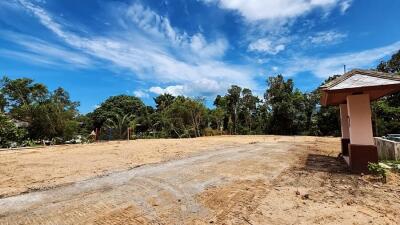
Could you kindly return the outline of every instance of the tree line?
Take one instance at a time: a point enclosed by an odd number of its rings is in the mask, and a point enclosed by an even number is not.
[[[340,136],[339,111],[338,107],[331,106],[325,107],[319,104],[320,94],[318,89],[305,93],[296,88],[292,79],[285,79],[281,74],[267,78],[266,89],[262,97],[254,95],[252,90],[235,85],[230,86],[225,95],[217,95],[211,108],[207,108],[203,98],[193,98],[163,94],[154,98],[155,106],[146,106],[139,97],[127,95],[121,95],[109,97],[95,110],[85,115],[80,114],[78,110],[79,102],[72,101],[67,91],[60,87],[50,92],[44,84],[36,83],[30,78],[11,79],[4,76],[0,81],[0,147],[33,145],[45,140],[55,143],[65,143],[79,136],[83,139],[88,139],[93,130],[102,130],[103,138],[124,139],[129,135],[136,138],[183,138],[227,134],[238,134],[242,135],[255,134],[334,136]],[[374,131],[375,135],[380,136],[389,133],[398,133],[400,126],[400,94],[397,93],[374,102],[372,106]],[[380,63],[376,69],[380,71],[400,74],[400,50],[388,60]],[[328,82],[339,75],[326,79],[324,83]]]

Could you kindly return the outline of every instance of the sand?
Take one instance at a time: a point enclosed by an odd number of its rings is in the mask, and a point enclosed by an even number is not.
[[[15,151],[17,150],[0,151],[0,197],[5,197],[27,192],[52,188],[57,186],[82,180],[97,176],[102,176],[112,172],[124,170],[146,164],[159,162],[186,157],[195,153],[228,147],[237,146],[248,143],[261,141],[276,142],[284,139],[284,137],[274,136],[245,136],[238,138],[231,136],[226,136],[222,137],[208,137],[192,139],[162,139],[148,140],[116,141],[100,143],[78,145],[58,146],[34,149]],[[296,138],[288,137],[291,140]],[[312,140],[312,137],[306,138]]]
[[[346,165],[335,157],[339,152],[340,143],[338,138],[295,137],[289,136],[224,136],[190,139],[180,139],[140,140],[51,147],[19,151],[0,151],[0,224],[189,224],[397,224],[400,219],[400,184],[398,175],[391,172],[388,183],[384,184],[373,176],[364,176],[349,174]]]

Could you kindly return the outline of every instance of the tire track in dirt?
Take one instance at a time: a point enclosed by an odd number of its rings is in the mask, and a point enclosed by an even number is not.
[[[277,176],[281,171],[290,166],[288,162],[282,162],[282,158],[288,158],[292,143],[255,143],[237,147],[227,148],[199,154],[188,158],[144,166],[126,171],[114,173],[108,176],[96,178],[49,190],[29,193],[22,195],[0,199],[0,224],[102,224],[104,220],[111,224],[137,223],[162,224],[173,224],[185,222],[207,220],[210,216],[210,210],[195,198],[208,187],[214,187],[240,180],[253,180],[262,178],[266,181],[270,180]]]

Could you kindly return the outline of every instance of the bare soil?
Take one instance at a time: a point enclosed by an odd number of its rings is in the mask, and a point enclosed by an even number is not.
[[[112,172],[121,171],[136,167],[144,164],[157,163],[174,159],[184,158],[195,153],[236,146],[260,141],[271,142],[276,142],[284,139],[284,137],[274,136],[245,136],[238,138],[231,136],[226,136],[222,137],[208,137],[192,139],[164,139],[124,141],[116,141],[100,143],[77,145],[54,146],[43,148],[24,150],[12,150],[0,151],[0,197],[6,197],[28,192],[53,188],[62,185],[99,176],[103,176]]]
[[[197,197],[203,203],[214,211],[216,217],[215,222],[219,224],[345,224],[400,224],[400,176],[396,173],[389,173],[388,183],[382,183],[381,179],[371,175],[362,175],[350,174],[347,166],[342,159],[337,159],[338,144],[333,141],[318,141],[310,145],[306,145],[308,149],[304,154],[300,154],[298,161],[289,168],[285,170],[275,179],[270,182],[254,181],[250,182],[236,181],[227,186],[208,189]]]
[[[33,150],[0,152],[0,224],[397,224],[400,220],[400,183],[398,174],[390,174],[388,183],[384,184],[373,176],[362,176],[349,173],[345,164],[336,157],[339,152],[339,138],[327,138],[275,136],[223,136],[205,138],[174,140],[150,140],[126,141],[84,145],[64,146]]]

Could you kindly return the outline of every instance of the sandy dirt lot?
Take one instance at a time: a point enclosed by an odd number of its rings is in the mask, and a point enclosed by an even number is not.
[[[177,140],[143,140],[127,142],[116,142],[86,145],[54,147],[44,149],[0,152],[0,224],[397,224],[400,219],[400,194],[399,177],[395,174],[391,174],[388,184],[384,184],[370,176],[350,175],[342,161],[336,159],[339,149],[339,140],[334,138],[264,136],[226,136],[218,137]]]
[[[48,189],[86,179],[93,177],[106,175],[112,172],[121,171],[137,167],[146,164],[157,163],[175,159],[183,158],[200,152],[209,151],[244,145],[254,142],[276,142],[284,140],[289,141],[301,141],[299,138],[274,136],[243,136],[239,138],[232,136],[226,136],[222,137],[209,137],[193,139],[166,139],[125,141],[100,143],[81,145],[57,146],[30,150],[14,151],[0,151],[0,198],[33,191]],[[312,142],[312,136],[306,139]]]

